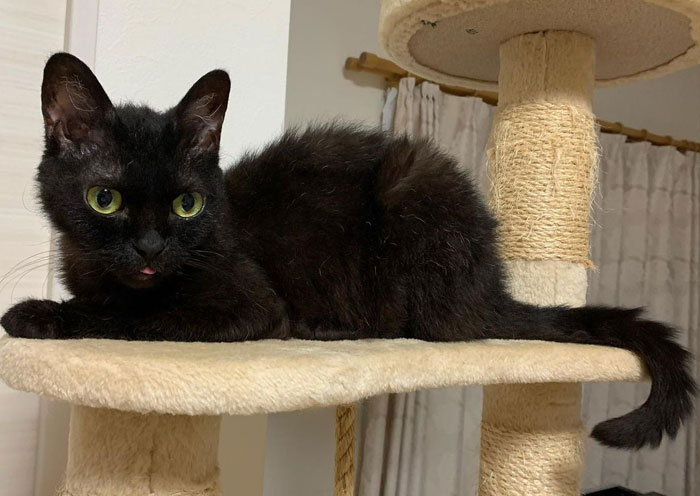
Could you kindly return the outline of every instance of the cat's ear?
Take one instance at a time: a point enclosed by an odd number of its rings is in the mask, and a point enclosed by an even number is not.
[[[228,74],[222,70],[214,70],[201,77],[190,89],[174,110],[182,146],[200,152],[218,150],[223,122],[227,107],[230,88],[230,80]]]
[[[85,145],[99,145],[104,143],[108,131],[107,120],[112,115],[114,108],[107,95],[92,71],[78,58],[67,53],[56,53],[47,61],[44,71],[41,99],[47,141],[53,141],[63,148]]]

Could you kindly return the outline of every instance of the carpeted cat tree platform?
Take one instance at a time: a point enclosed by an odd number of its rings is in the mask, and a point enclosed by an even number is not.
[[[577,383],[583,381],[642,380],[644,371],[638,359],[630,352],[606,347],[519,341],[486,341],[467,343],[430,343],[406,339],[332,342],[296,341],[267,341],[236,343],[172,343],[99,340],[64,341],[3,338],[0,342],[0,375],[11,387],[63,399],[73,404],[70,428],[68,467],[62,496],[205,496],[219,495],[217,453],[220,415],[224,414],[245,415],[351,403],[380,393],[413,391],[418,389],[473,384],[512,384]],[[556,423],[556,417],[547,416],[548,409],[578,420],[577,403],[563,404],[555,392],[567,385],[519,386],[532,390],[530,411],[538,415],[526,417],[537,424],[526,441],[533,450],[541,450],[538,435],[551,436],[550,427],[541,425],[542,420]],[[339,426],[339,453],[336,495],[352,495],[352,425],[341,415]],[[517,454],[515,437],[495,461],[507,465]]]
[[[624,350],[593,346],[532,342],[427,343],[409,340],[342,342],[275,341],[221,344],[123,342],[102,340],[42,341],[4,338],[0,343],[0,377],[12,387],[67,400],[73,404],[64,496],[218,496],[217,450],[220,415],[274,412],[329,405],[348,405],[363,398],[382,393],[471,384],[484,384],[480,494],[484,496],[537,495],[577,496],[584,434],[580,418],[580,383],[588,381],[637,381],[645,375],[637,358]],[[700,1],[696,0],[383,0],[379,37],[390,55],[407,70],[430,79],[457,86],[500,88],[500,100],[488,152],[493,184],[491,203],[501,221],[502,255],[508,261],[512,292],[520,299],[535,303],[581,305],[585,303],[590,198],[594,189],[597,154],[591,102],[594,83],[616,84],[672,71],[699,60]],[[336,496],[353,493],[354,408],[338,407]]]

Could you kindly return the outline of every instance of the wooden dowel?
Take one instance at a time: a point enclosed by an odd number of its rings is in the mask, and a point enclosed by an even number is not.
[[[700,152],[700,143],[684,140],[678,140],[670,136],[664,136],[648,132],[645,128],[640,130],[628,127],[618,122],[609,122],[598,118],[597,122],[603,132],[626,135],[630,140],[637,141],[647,141],[659,146],[673,146],[681,150],[687,150]]]
[[[359,58],[360,63],[362,67],[372,68],[393,74],[400,77],[405,77],[409,75],[409,73],[396,64],[386,59],[381,58],[369,52],[362,52]]]
[[[490,105],[496,105],[498,101],[498,94],[494,92],[478,90],[460,87],[445,85],[439,85],[441,91],[448,94],[459,96],[467,96],[480,98],[486,103]],[[419,84],[426,81],[431,82],[431,81],[425,79],[411,74],[403,77],[412,77],[416,79],[416,83]],[[397,88],[400,78],[391,79],[392,84],[389,85]],[[363,70],[361,67],[359,70]]]
[[[404,77],[412,77],[416,79],[416,83],[419,84],[425,81],[432,82],[406,71],[394,63],[369,52],[362,52],[358,58],[350,57],[346,59],[345,68],[349,70],[369,72],[383,77],[386,81],[388,86],[397,87],[400,79]],[[687,140],[678,140],[670,136],[664,136],[649,132],[645,129],[637,129],[628,127],[618,122],[613,122],[597,119],[596,121],[602,132],[613,134],[619,134],[627,136],[630,141],[646,141],[659,146],[673,146],[682,152],[688,150],[695,152],[700,152],[700,143]],[[498,92],[484,91],[462,87],[439,84],[440,90],[445,93],[460,96],[468,96],[480,98],[487,104],[496,105],[498,101]]]
[[[361,65],[360,67],[359,59],[352,57],[347,57],[344,65],[345,69],[350,70],[358,70],[356,71],[362,70]]]
[[[400,79],[400,77],[397,77],[394,73],[388,72],[378,68],[373,67],[369,67],[362,65],[361,60],[357,58],[348,57],[345,62],[345,69],[347,70],[362,71],[372,73],[384,77],[387,81],[391,80],[391,81]]]

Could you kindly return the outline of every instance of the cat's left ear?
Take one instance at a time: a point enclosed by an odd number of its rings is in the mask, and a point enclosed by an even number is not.
[[[221,131],[228,102],[230,87],[230,80],[228,74],[222,70],[215,70],[206,74],[195,83],[176,107],[175,112],[182,146],[199,151],[214,151],[219,149]]]

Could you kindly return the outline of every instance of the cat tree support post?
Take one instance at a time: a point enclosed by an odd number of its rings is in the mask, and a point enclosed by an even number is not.
[[[356,408],[354,405],[341,405],[336,408],[335,449],[335,464],[334,491],[333,496],[354,496],[354,475],[355,440]]]
[[[197,416],[135,413],[103,408],[96,408],[74,405],[71,412],[68,459],[64,484],[58,496],[183,496],[220,496],[218,479],[219,471],[217,463],[220,416]]]
[[[585,268],[588,263],[588,215],[597,162],[596,138],[592,111],[594,44],[590,38],[574,32],[547,32],[516,36],[500,46],[499,104],[490,137],[488,157],[492,182],[491,205],[501,224],[502,255],[506,258],[511,292],[517,299],[540,305],[562,304],[576,306],[585,304],[587,282]],[[480,495],[485,496],[527,494],[573,496],[580,494],[579,481],[583,458],[582,444],[584,433],[580,413],[581,385],[576,383],[563,384],[487,385],[484,390],[480,478]]]

